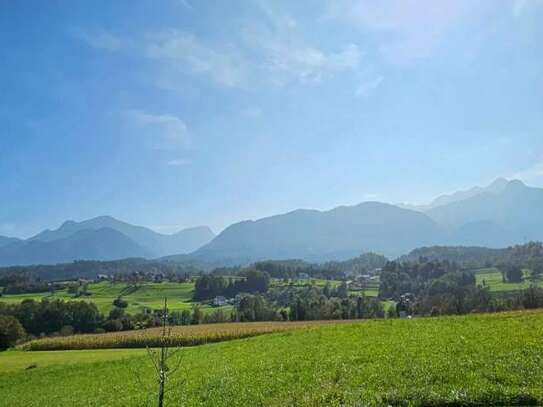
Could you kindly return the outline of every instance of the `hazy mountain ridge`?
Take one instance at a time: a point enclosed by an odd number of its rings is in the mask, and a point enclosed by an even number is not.
[[[118,231],[134,241],[151,252],[153,257],[158,257],[181,253],[188,253],[197,249],[215,237],[212,231],[206,226],[195,227],[182,230],[177,233],[169,235],[162,234],[141,226],[137,226],[124,222],[118,220],[109,216],[103,216],[80,222],[68,221],[64,222],[62,226],[55,230],[46,230],[28,240],[50,241],[68,237],[77,232],[83,230],[95,230],[103,228],[110,228]]]
[[[503,178],[499,178],[485,187],[478,187],[435,198],[425,211],[413,210],[376,202],[368,202],[353,206],[343,206],[327,211],[299,210],[253,221],[244,221],[229,226],[212,241],[184,259],[193,259],[232,264],[237,262],[242,263],[264,259],[299,258],[312,261],[343,259],[355,256],[363,252],[372,251],[392,256],[404,254],[418,247],[443,244],[473,246],[504,247],[530,240],[543,240],[543,189],[528,187],[518,180],[509,181]]]
[[[483,193],[492,193],[497,194],[502,192],[506,187],[509,181],[504,178],[498,178],[486,187],[474,187],[464,191],[459,191],[449,194],[442,195],[432,201],[429,206],[433,208],[450,204],[456,202],[462,201],[473,197]]]
[[[177,233],[170,235],[161,234],[144,227],[131,225],[108,216],[102,216],[80,222],[66,221],[57,230],[46,230],[26,240],[6,238],[0,240],[0,265],[35,264],[51,264],[83,259],[90,260],[114,260],[129,257],[136,257],[155,258],[172,254],[192,252],[209,241],[215,236],[211,230],[205,226],[184,229]],[[104,247],[104,242],[108,243],[108,247]],[[100,235],[105,239],[100,242]]]
[[[444,194],[437,197],[428,204],[419,205],[403,204],[398,204],[398,206],[409,209],[425,212],[435,208],[468,199],[484,193],[492,193],[497,194],[502,192],[509,182],[506,178],[500,177],[495,180],[490,184],[485,187],[476,186],[465,190],[458,191],[448,194]]]
[[[441,245],[504,247],[532,240],[543,240],[543,189],[528,187],[519,181],[500,178],[485,187],[477,187],[436,198],[424,211],[407,209],[379,202],[366,202],[352,206],[342,206],[326,211],[302,209],[261,219],[244,221],[232,224],[215,237],[208,227],[186,229],[172,235],[161,234],[144,227],[136,226],[105,216],[81,222],[68,221],[56,230],[47,230],[25,241],[6,238],[0,239],[0,265],[19,264],[31,264],[36,261],[68,261],[80,259],[119,259],[125,257],[161,258],[167,261],[214,266],[244,264],[260,260],[295,258],[316,262],[347,259],[371,251],[393,257],[405,254],[418,247]],[[118,247],[122,249],[105,252],[100,243],[89,238],[86,242],[97,247],[81,248],[81,231],[100,231],[104,229],[116,230],[118,240],[116,244],[109,235],[111,248]],[[62,252],[62,256],[54,254],[48,257],[43,254],[44,247]],[[72,247],[73,253],[69,255],[66,247]],[[92,258],[93,250],[101,257]],[[76,238],[79,243],[69,241]]]
[[[353,206],[341,206],[328,211],[306,210],[299,210],[254,221],[245,221],[229,226],[212,241],[195,252],[190,257],[210,259],[249,259],[253,261],[264,259],[299,258],[313,261],[343,259],[358,255],[363,252],[372,251],[390,255],[397,255],[429,242],[442,241],[445,237],[436,223],[424,214],[390,205],[376,202],[368,202]]]
[[[49,241],[31,240],[21,242],[0,248],[0,265],[9,265],[52,264],[71,262],[76,259],[81,260],[110,260],[129,257],[148,257],[151,253],[121,233],[111,228],[102,228],[97,230],[81,230],[67,237]]]
[[[531,240],[541,240],[543,236],[543,189],[529,187],[516,179],[507,183],[501,191],[496,193],[487,191],[469,198],[431,209],[424,212],[440,225],[452,232],[454,241],[460,244],[474,244],[495,247],[504,246]]]

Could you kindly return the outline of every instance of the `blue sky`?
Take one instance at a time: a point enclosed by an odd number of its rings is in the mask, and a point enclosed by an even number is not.
[[[499,176],[520,178],[532,186],[543,185],[543,0],[490,0],[290,1],[27,1],[1,2],[0,17],[0,235],[28,236],[44,228],[54,228],[67,219],[79,220],[105,214],[167,232],[205,223],[218,232],[232,222],[275,214],[302,207],[322,209],[369,200],[423,203],[442,193],[487,183]]]

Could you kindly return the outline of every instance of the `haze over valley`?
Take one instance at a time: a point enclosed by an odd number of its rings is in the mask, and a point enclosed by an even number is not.
[[[325,211],[301,209],[260,219],[243,221],[230,225],[216,236],[207,226],[185,229],[171,235],[157,233],[148,228],[127,224],[106,215],[81,222],[67,221],[55,230],[47,230],[25,240],[0,236],[0,265],[54,264],[82,260],[113,260],[132,257],[152,259],[165,258],[182,262],[193,261],[218,265],[241,265],[261,260],[294,258],[318,262],[347,259],[366,252],[376,252],[391,257],[401,256],[418,247],[440,245],[480,246],[498,248],[543,239],[543,189],[530,187],[520,181],[498,178],[489,185],[438,197],[429,204],[421,206],[394,205],[372,201],[350,206],[341,206]]]

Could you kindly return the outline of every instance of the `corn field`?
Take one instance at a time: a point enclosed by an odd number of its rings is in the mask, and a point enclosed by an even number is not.
[[[172,327],[170,334],[167,339],[168,346],[193,346],[255,336],[265,334],[337,323],[348,323],[353,321],[297,321],[295,322],[263,322],[241,323],[227,323],[181,326]],[[59,337],[52,337],[33,340],[21,345],[20,349],[30,351],[62,350],[97,349],[126,348],[134,348],[157,347],[161,342],[161,328],[146,329],[98,334],[88,334]]]

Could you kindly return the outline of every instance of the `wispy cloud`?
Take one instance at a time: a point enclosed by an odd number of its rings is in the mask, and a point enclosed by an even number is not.
[[[280,83],[284,83],[294,79],[302,83],[316,84],[341,72],[355,69],[358,65],[360,57],[360,53],[358,47],[354,44],[349,44],[345,46],[340,50],[336,52],[327,53],[316,48],[299,46],[293,46],[287,43],[278,42],[273,40],[267,43],[262,43],[263,49],[266,51],[268,63],[267,67],[270,72],[274,74],[273,78]]]
[[[191,142],[186,124],[179,118],[173,115],[149,113],[141,110],[132,110],[124,111],[124,115],[132,127],[142,132],[147,137],[152,139],[153,147],[157,149],[170,150],[181,148],[185,149],[190,148]]]
[[[380,75],[379,75],[371,79],[360,83],[355,92],[355,95],[359,97],[367,97],[381,85],[384,79],[384,77]]]
[[[215,82],[228,87],[241,87],[250,79],[251,65],[249,61],[235,49],[231,47],[217,47],[203,42],[191,34],[177,30],[169,30],[152,34],[147,37],[147,42],[144,48],[145,55],[162,63],[167,63],[179,71],[190,73],[205,74],[211,77]]]
[[[89,30],[85,30],[81,28],[78,28],[73,30],[74,35],[78,38],[86,43],[90,46],[97,49],[102,49],[110,51],[115,51],[119,50],[127,45],[126,41],[120,37],[115,35],[110,32],[103,29]]]
[[[256,10],[258,17],[239,24],[242,28],[233,32],[227,43],[216,39],[203,38],[188,32],[176,29],[167,29],[148,33],[141,37],[124,40],[104,30],[86,31],[79,31],[77,36],[93,47],[113,51],[122,49],[137,53],[150,60],[156,61],[157,83],[161,83],[168,87],[175,88],[174,83],[179,81],[179,74],[188,74],[206,77],[215,83],[228,88],[252,88],[265,84],[282,86],[290,83],[317,84],[340,73],[356,70],[360,63],[361,53],[356,43],[343,43],[327,49],[311,43],[304,37],[295,19],[272,5],[263,2],[257,3]]]
[[[335,52],[329,52],[297,42],[283,40],[276,33],[254,28],[245,29],[242,46],[237,47],[207,43],[191,34],[176,30],[170,30],[150,35],[145,50],[145,55],[149,58],[165,62],[182,72],[206,75],[218,84],[228,87],[247,88],[264,83],[283,85],[293,81],[308,84],[315,84],[340,72],[357,69],[361,54],[356,44],[347,44]]]
[[[329,16],[345,21],[364,30],[369,30],[381,34],[380,49],[385,56],[392,59],[412,59],[428,57],[442,42],[444,36],[456,23],[470,11],[475,2],[466,0],[397,0],[383,1],[361,0],[337,0],[330,2]]]
[[[193,162],[191,160],[183,158],[178,158],[180,159],[175,159],[167,161],[167,165],[176,167],[189,165]]]
[[[338,73],[350,70],[356,70],[359,65],[361,52],[356,44],[350,43],[340,45],[339,49],[328,51],[308,43],[300,32],[296,20],[289,15],[272,6],[268,3],[259,2],[263,20],[246,25],[243,32],[243,40],[247,46],[260,55],[266,76],[276,83],[283,84],[294,80],[302,83],[311,84],[319,83],[323,80],[332,77]]]

